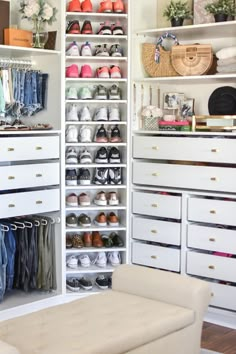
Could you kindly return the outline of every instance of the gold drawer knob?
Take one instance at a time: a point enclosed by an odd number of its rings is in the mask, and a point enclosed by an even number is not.
[[[8,148],[8,151],[11,152],[15,150],[14,148]]]
[[[152,235],[153,234],[157,234],[159,232],[156,230],[151,230]]]
[[[152,176],[157,177],[159,176],[159,173],[152,173]]]
[[[37,205],[42,204],[43,204],[43,201],[39,200],[35,202],[37,203],[35,204],[39,204]]]
[[[209,265],[208,268],[212,270],[216,269],[215,268],[215,266],[213,265]]]
[[[14,208],[16,206],[13,204],[9,204],[8,207],[10,208]]]
[[[214,293],[212,291],[211,296],[212,297],[214,297]]]
[[[159,147],[158,146],[154,146],[153,145],[152,150],[159,150]]]
[[[44,149],[40,146],[36,146],[36,150],[41,150]]]
[[[211,177],[210,180],[213,181],[217,181],[217,177]]]
[[[151,205],[153,208],[157,208],[158,206],[158,204],[153,204]]]
[[[157,259],[157,256],[153,255],[150,257],[153,259]]]
[[[209,238],[210,243],[211,242],[215,242],[216,241],[215,238]]]
[[[10,176],[9,175],[8,180],[14,180],[16,178],[14,176]]]
[[[36,174],[36,177],[39,178],[43,176],[42,174]]]
[[[211,152],[215,153],[219,152],[219,149],[215,148],[214,148],[210,150],[212,151]]]
[[[212,214],[216,214],[216,210],[210,210],[211,215]]]

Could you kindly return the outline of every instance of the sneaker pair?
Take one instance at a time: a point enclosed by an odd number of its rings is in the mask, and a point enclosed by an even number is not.
[[[102,85],[99,85],[95,86],[94,99],[97,100],[104,100],[108,99],[113,100],[120,100],[121,98],[121,89],[115,84],[114,84],[108,89]]]
[[[106,227],[107,225],[107,224],[112,227],[118,227],[119,225],[119,220],[117,215],[113,212],[111,212],[106,216],[104,212],[101,212],[96,216],[94,221],[95,225],[102,227]]]
[[[66,164],[77,164],[78,162],[81,164],[88,164],[92,163],[92,157],[90,152],[85,148],[80,152],[79,157],[76,151],[73,147],[69,147],[66,152]]]
[[[95,159],[95,163],[101,164],[104,163],[121,163],[121,157],[120,152],[116,147],[112,147],[109,151],[104,147],[102,147],[96,152]]]
[[[122,0],[116,0],[113,2],[110,0],[104,0],[100,2],[100,6],[98,12],[107,13],[115,12],[116,13],[123,13],[125,9],[124,4]]]
[[[88,169],[82,168],[79,169],[78,176],[75,168],[67,168],[66,171],[66,185],[69,186],[77,186],[78,184],[81,185],[88,185],[92,182],[90,180],[91,178],[90,172]]]
[[[101,191],[97,193],[94,200],[94,203],[99,206],[105,206],[108,204],[111,206],[119,205],[119,199],[117,193],[113,191],[108,193],[107,197],[104,191]]]
[[[95,46],[95,51],[94,55],[97,56],[107,57],[110,56],[115,57],[119,57],[123,56],[123,51],[120,45],[121,44],[115,44],[111,45],[110,49],[107,48],[107,44],[101,44],[103,45],[99,45]]]
[[[68,5],[67,10],[69,12],[92,12],[93,10],[92,4],[90,0],[84,0],[81,5],[80,0],[71,0]]]
[[[78,108],[76,104],[70,104],[72,105],[68,105],[67,108],[66,117],[67,121],[91,121],[91,115],[89,107],[87,106],[82,107],[78,113]]]
[[[66,285],[67,289],[73,292],[77,292],[80,291],[81,288],[88,291],[88,290],[92,290],[93,285],[90,279],[86,277],[82,277],[81,279],[73,278],[67,278],[66,283]],[[108,281],[108,287],[109,285],[109,279]]]
[[[121,21],[117,21],[113,24],[110,23],[110,21],[106,21],[102,23],[100,23],[100,27],[97,33],[99,35],[124,35],[124,31],[122,26],[120,22]]]
[[[66,78],[92,78],[93,75],[91,66],[87,64],[83,65],[81,68],[80,74],[79,71],[78,65],[74,64],[70,65],[71,66],[66,67]]]
[[[118,125],[115,125],[111,130],[110,137],[109,139],[108,134],[103,124],[97,130],[94,141],[98,143],[106,143],[109,141],[112,143],[120,143],[121,141],[121,134]]]
[[[106,66],[100,67],[96,69],[96,77],[101,78],[121,78],[121,71],[119,66],[113,65],[109,68]]]
[[[103,241],[104,247],[108,248],[117,247],[123,247],[124,245],[123,239],[117,234],[118,233],[113,232],[109,235],[103,235],[102,240],[103,238]],[[112,218],[114,218],[116,217],[112,215]],[[111,212],[110,214],[112,214]]]
[[[77,92],[77,88],[73,87],[68,87],[66,90],[66,99],[69,100],[75,100],[79,99],[84,100],[89,100],[93,98],[92,92],[90,88],[86,86],[83,86],[85,87],[81,87]]]
[[[82,193],[78,196],[74,193],[70,193],[70,194],[66,196],[66,205],[72,207],[85,206],[90,206],[91,202],[90,200],[90,196],[86,193]]]
[[[118,185],[122,184],[122,176],[121,174],[122,172],[120,167],[107,168],[103,167],[105,168],[96,168],[95,170],[93,182],[97,185],[105,185],[109,184],[114,185]]]
[[[120,121],[121,119],[120,114],[120,110],[118,106],[119,105],[114,104],[108,108],[104,106],[96,108],[95,111],[93,119],[95,121]]]
[[[79,135],[78,132],[77,127],[74,125],[69,125],[66,130],[66,142],[69,143],[77,143],[79,137],[79,141],[83,143],[91,143],[92,141],[92,128],[89,126],[84,125],[80,127]]]
[[[91,46],[89,42],[85,42],[84,45],[83,43],[80,50],[79,45],[76,41],[74,41],[68,45],[66,49],[66,55],[69,56],[92,56],[92,50]]]
[[[87,34],[85,35],[93,34],[93,31],[92,26],[90,21],[86,20],[83,23],[81,30],[80,29],[80,25],[78,20],[73,20],[68,22],[66,30],[66,34]]]

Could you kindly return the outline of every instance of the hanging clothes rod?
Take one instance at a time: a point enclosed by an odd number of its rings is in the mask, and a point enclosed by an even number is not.
[[[0,58],[0,67],[16,67],[16,68],[20,67],[27,68],[31,68],[33,64],[34,63],[30,60],[15,59],[9,58]]]

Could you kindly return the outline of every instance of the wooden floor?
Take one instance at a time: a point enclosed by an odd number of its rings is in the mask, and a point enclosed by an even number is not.
[[[230,328],[218,326],[210,323],[204,322],[202,336],[202,342],[201,347],[210,350],[216,351],[225,354],[236,354],[236,330]]]

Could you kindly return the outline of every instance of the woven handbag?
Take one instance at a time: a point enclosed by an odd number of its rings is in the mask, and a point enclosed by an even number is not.
[[[171,51],[166,51],[162,44],[162,43],[165,38],[170,38],[174,40],[174,46],[177,46],[178,42],[177,38],[172,34],[167,32],[159,38],[156,45],[149,43],[142,43],[142,60],[144,68],[148,75],[152,77],[178,76],[179,75],[173,67],[171,63]]]

